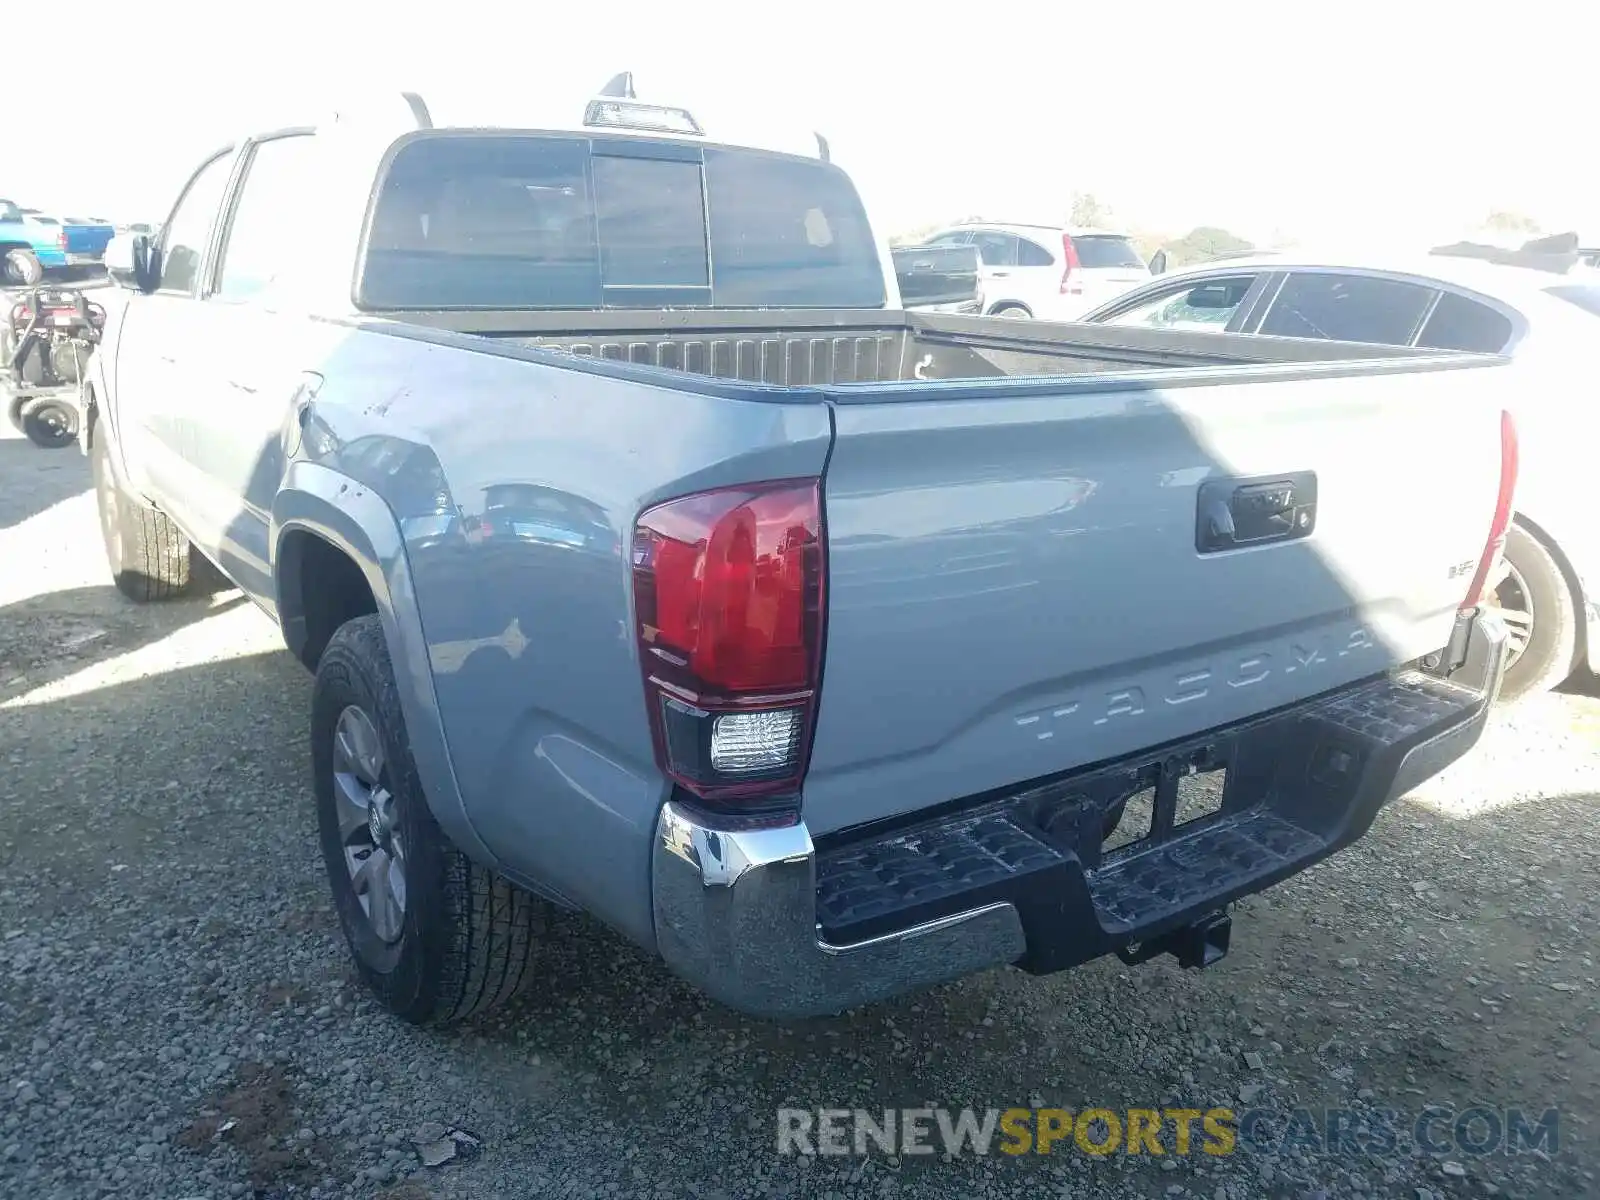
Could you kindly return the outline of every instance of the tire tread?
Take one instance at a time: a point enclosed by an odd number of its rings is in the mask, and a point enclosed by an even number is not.
[[[365,971],[386,1007],[415,1024],[437,1026],[454,1025],[501,1006],[525,987],[532,975],[531,967],[548,912],[542,901],[465,855],[448,841],[428,811],[417,812],[416,819],[438,846],[440,910],[421,914],[428,935],[422,948],[423,976],[415,988],[399,989]],[[377,720],[403,752],[390,758],[391,777],[403,799],[426,803],[407,744],[398,691],[380,619],[369,614],[348,622],[334,633],[318,666],[318,691],[339,686],[338,677],[363,676],[373,688]],[[317,720],[326,720],[329,714],[324,707]]]
[[[164,513],[128,493],[117,480],[102,430],[90,448],[96,493],[110,492],[120,536],[117,546],[106,540],[106,551],[115,586],[126,597],[142,604],[175,598],[188,592],[191,580],[191,545],[173,521]],[[103,503],[104,495],[97,495],[97,502]]]

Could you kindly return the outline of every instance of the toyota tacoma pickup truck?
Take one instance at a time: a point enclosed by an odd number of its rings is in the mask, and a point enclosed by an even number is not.
[[[359,971],[390,1011],[416,1023],[446,1023],[486,1009],[536,975],[540,923],[552,904],[587,910],[727,1006],[773,1019],[832,1013],[1006,964],[1046,974],[1107,954],[1208,965],[1228,950],[1230,903],[1306,868],[1363,835],[1383,807],[1466,752],[1479,737],[1501,673],[1506,630],[1479,605],[1511,512],[1516,456],[1494,356],[904,312],[890,263],[848,176],[825,156],[716,144],[691,115],[613,89],[549,128],[491,129],[436,125],[420,100],[242,140],[200,164],[153,242],[118,238],[108,268],[129,296],[112,310],[88,376],[84,427],[113,579],[135,601],[180,594],[212,563],[280,626],[288,649],[315,674],[308,733],[320,835],[338,917]]]

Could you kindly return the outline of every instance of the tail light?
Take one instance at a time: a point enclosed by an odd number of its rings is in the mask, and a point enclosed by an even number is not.
[[[63,227],[56,236],[55,243],[58,250],[65,252],[68,248],[68,236],[66,231]]]
[[[639,653],[656,755],[663,772],[697,798],[746,813],[764,812],[798,792],[808,762],[817,704],[825,607],[820,485],[817,480],[787,480],[702,492],[667,502],[641,513],[633,535],[633,581]]]
[[[1059,287],[1060,294],[1082,294],[1081,281],[1072,281],[1073,272],[1082,267],[1072,237],[1066,233],[1062,234],[1063,261],[1063,271]]]
[[[1511,413],[1502,411],[1500,426],[1501,458],[1499,485],[1495,509],[1487,540],[1469,590],[1462,604],[1463,609],[1475,608],[1482,603],[1489,582],[1497,573],[1503,554],[1508,529],[1514,510],[1514,497],[1519,465],[1518,438]]]

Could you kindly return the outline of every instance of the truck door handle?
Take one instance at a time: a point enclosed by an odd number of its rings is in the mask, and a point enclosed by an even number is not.
[[[1196,550],[1203,555],[1234,548],[1301,539],[1310,535],[1316,526],[1317,484],[1315,472],[1300,472],[1281,475],[1207,480],[1197,491]]]

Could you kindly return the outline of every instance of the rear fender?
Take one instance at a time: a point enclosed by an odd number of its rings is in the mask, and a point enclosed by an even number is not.
[[[375,491],[346,476],[318,464],[299,460],[291,465],[273,504],[270,535],[279,614],[292,613],[295,606],[284,606],[284,579],[278,569],[285,536],[296,531],[310,532],[342,552],[360,568],[376,602],[390,654],[412,754],[433,816],[449,839],[471,858],[491,867],[500,866],[469,821],[449,754],[434,687],[426,642],[401,531],[392,511]],[[306,637],[303,618],[284,617],[283,634],[291,650],[297,651]]]

